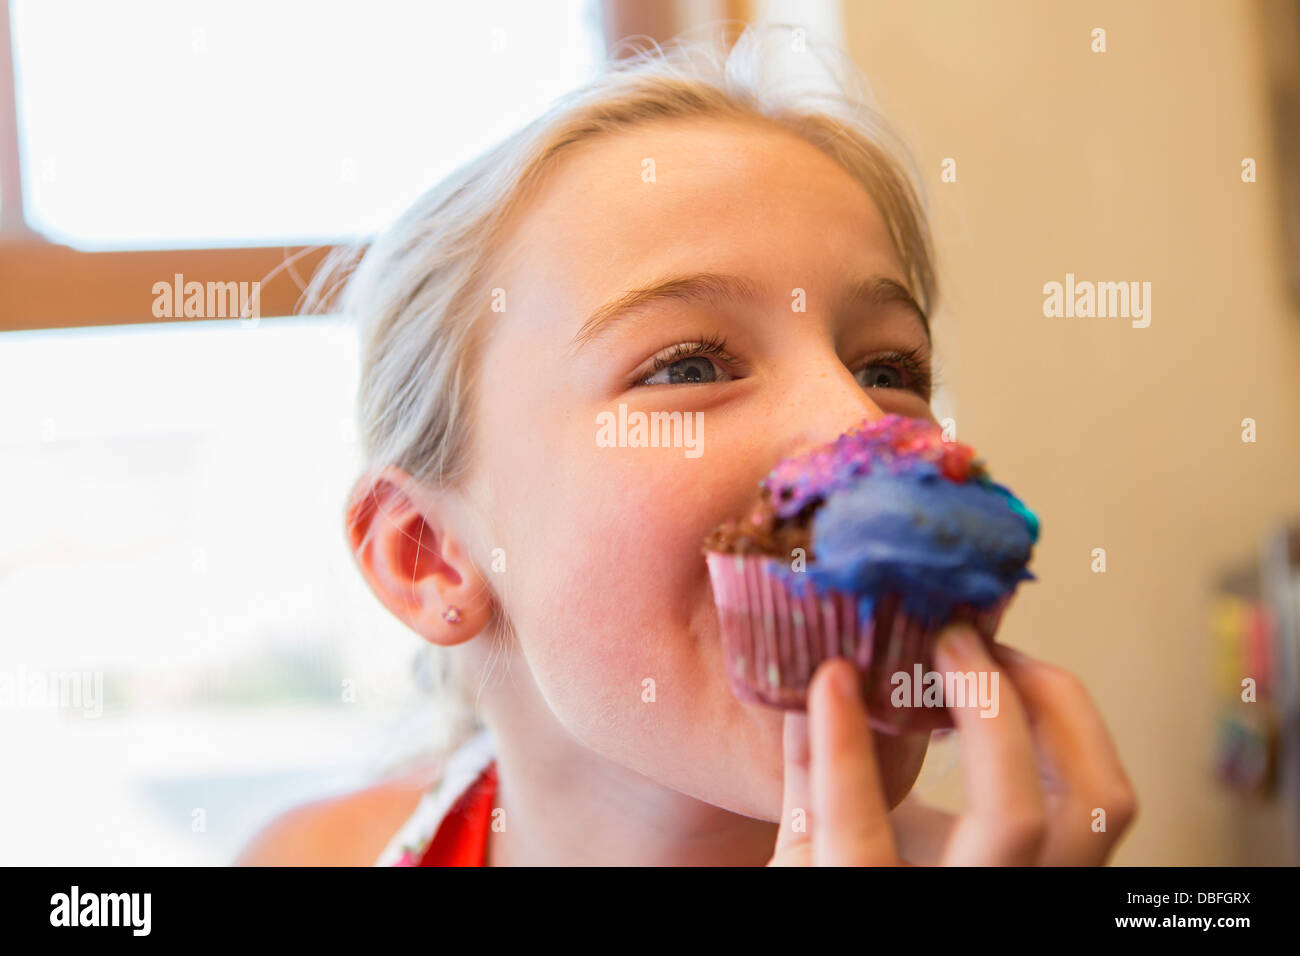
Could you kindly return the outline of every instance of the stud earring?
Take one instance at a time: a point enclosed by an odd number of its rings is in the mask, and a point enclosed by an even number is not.
[[[448,608],[442,612],[443,619],[449,623],[454,624],[459,623],[462,619],[461,610],[455,606],[448,606]]]

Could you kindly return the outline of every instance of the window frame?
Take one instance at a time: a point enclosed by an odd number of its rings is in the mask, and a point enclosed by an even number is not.
[[[0,332],[172,321],[195,321],[193,316],[156,317],[153,312],[154,284],[182,274],[185,282],[260,282],[260,316],[295,315],[309,278],[335,247],[329,245],[217,247],[86,252],[53,242],[31,228],[25,219],[9,1],[0,0],[0,290]],[[623,37],[644,36],[661,43],[677,34],[684,24],[678,12],[682,4],[666,0],[599,0],[606,51],[626,56],[631,50],[617,45]],[[750,20],[751,0],[710,0],[709,14],[738,26]]]

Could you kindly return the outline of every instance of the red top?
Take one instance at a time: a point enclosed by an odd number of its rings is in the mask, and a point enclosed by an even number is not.
[[[496,763],[492,760],[444,817],[418,865],[423,867],[440,866],[485,866],[493,805],[497,789]]]

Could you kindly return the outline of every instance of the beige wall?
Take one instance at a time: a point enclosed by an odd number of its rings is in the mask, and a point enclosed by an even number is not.
[[[1220,565],[1249,557],[1275,520],[1300,513],[1300,316],[1286,298],[1278,186],[1259,8],[1248,2],[971,3],[845,0],[845,40],[883,105],[915,150],[934,204],[944,299],[935,332],[960,438],[971,443],[1044,520],[1035,566],[1041,580],[1022,589],[1003,631],[1004,640],[1077,672],[1092,690],[1115,736],[1141,799],[1141,817],[1114,860],[1123,864],[1211,864],[1243,861],[1236,806],[1212,780],[1211,648],[1206,623],[1208,588]],[[1151,324],[1139,330],[1124,319],[1044,318],[1042,286],[1070,271],[1080,279],[1151,281]],[[956,158],[958,182],[940,183],[942,158]],[[1108,573],[1091,573],[1090,551],[1106,548]],[[1243,417],[1258,421],[1258,443],[1239,440]],[[1108,52],[1090,52],[1090,31],[1106,28]],[[1259,182],[1241,182],[1241,160],[1257,159]]]

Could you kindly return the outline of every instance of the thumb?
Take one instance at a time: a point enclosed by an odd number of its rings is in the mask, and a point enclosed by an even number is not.
[[[784,770],[783,803],[775,853],[768,866],[812,866],[812,851],[810,808],[810,750],[807,713],[787,710],[784,718],[783,737]]]

